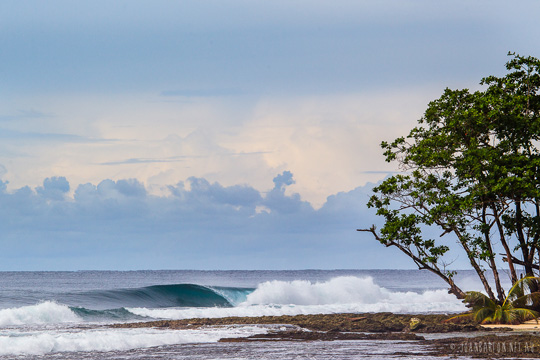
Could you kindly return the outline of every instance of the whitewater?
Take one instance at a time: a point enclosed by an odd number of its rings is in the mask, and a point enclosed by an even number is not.
[[[111,272],[90,271],[84,272],[32,272],[0,273],[0,359],[23,358],[45,358],[54,354],[57,359],[90,359],[117,358],[134,359],[152,356],[176,359],[190,358],[199,351],[209,351],[209,355],[200,358],[218,358],[211,354],[232,346],[218,343],[218,339],[263,334],[272,329],[267,326],[227,326],[177,330],[146,328],[119,329],[106,326],[110,324],[168,319],[211,318],[219,317],[378,312],[411,313],[453,313],[465,311],[464,305],[447,292],[442,282],[428,273],[416,271],[380,270],[344,270],[340,271],[306,270],[302,271],[151,271]],[[475,287],[473,275],[465,271],[458,274],[465,283]],[[258,352],[257,358],[266,358],[264,354]],[[236,353],[233,358],[243,358]]]

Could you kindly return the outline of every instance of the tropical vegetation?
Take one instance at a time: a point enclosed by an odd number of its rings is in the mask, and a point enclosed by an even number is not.
[[[464,301],[472,308],[470,312],[450,318],[448,321],[453,321],[465,318],[470,318],[478,322],[486,324],[518,324],[527,320],[534,319],[538,322],[539,313],[530,308],[539,302],[540,292],[531,291],[531,287],[535,287],[539,278],[535,277],[524,277],[516,282],[508,292],[507,296],[502,304],[497,303],[481,292],[473,291],[467,292]]]
[[[479,315],[480,305],[493,312],[481,318],[502,321],[513,321],[531,313],[519,310],[514,294],[523,282],[519,278],[524,275],[532,294],[539,290],[540,259],[540,59],[509,53],[510,59],[506,64],[507,73],[503,77],[489,76],[481,80],[481,90],[471,91],[467,89],[453,90],[447,88],[439,98],[429,103],[423,116],[408,135],[382,144],[386,161],[397,163],[401,172],[387,178],[374,188],[374,193],[367,204],[385,221],[379,230],[375,225],[358,230],[370,233],[374,238],[387,247],[395,247],[405,254],[421,269],[425,269],[437,275],[448,284],[450,292],[470,303]],[[456,257],[464,255],[482,284],[484,297],[479,293],[466,293],[455,281],[455,273],[450,266]],[[512,288],[506,294],[501,277],[508,273]],[[540,307],[535,295],[529,297],[528,310]]]

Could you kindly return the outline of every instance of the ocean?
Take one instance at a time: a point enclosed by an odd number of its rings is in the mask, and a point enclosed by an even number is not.
[[[248,336],[267,332],[272,328],[263,326],[227,326],[182,330],[143,328],[108,328],[107,324],[156,320],[237,316],[286,315],[330,313],[392,312],[399,313],[455,313],[465,310],[464,305],[448,293],[443,281],[428,272],[415,270],[303,270],[299,271],[126,271],[28,272],[0,272],[0,359],[137,359],[357,359],[362,358],[383,359],[395,351],[405,352],[412,346],[410,342],[390,341],[376,342],[362,341],[251,343],[217,343],[220,338]],[[472,272],[462,271],[457,274],[458,282],[468,284],[466,290],[479,288]],[[429,359],[421,354],[413,358]]]

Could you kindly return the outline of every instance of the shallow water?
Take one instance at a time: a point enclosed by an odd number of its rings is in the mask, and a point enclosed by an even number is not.
[[[140,329],[112,329],[104,326],[111,323],[201,317],[284,315],[348,312],[352,313],[389,311],[407,313],[454,312],[463,310],[463,304],[448,294],[440,280],[428,273],[415,271],[377,270],[306,270],[302,271],[216,271],[52,272],[0,273],[0,359],[273,359],[384,359],[397,352],[414,352],[413,358],[430,359],[430,355],[417,343],[390,341],[314,342],[216,343],[220,338],[248,336],[266,332],[267,328],[260,326],[236,326],[188,330]],[[465,272],[461,275],[465,280],[469,275]]]
[[[390,341],[359,341],[336,341],[328,342],[324,341],[306,342],[264,342],[242,343],[213,343],[173,345],[123,351],[93,352],[69,352],[50,354],[43,356],[28,356],[24,359],[56,359],[60,360],[69,359],[91,360],[96,359],[106,360],[111,359],[125,360],[146,359],[194,360],[223,359],[246,360],[299,360],[303,359],[310,360],[347,360],[358,359],[381,360],[394,358],[399,359],[445,360],[456,358],[451,355],[442,357],[430,355],[426,346],[412,342]],[[0,359],[12,359],[14,358],[0,356]],[[473,359],[466,356],[459,359]]]

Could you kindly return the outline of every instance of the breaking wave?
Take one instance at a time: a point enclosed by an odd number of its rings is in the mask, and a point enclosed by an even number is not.
[[[75,322],[80,322],[81,318],[76,315],[68,306],[55,303],[56,302],[48,301],[39,304],[14,308],[9,308],[0,310],[0,326],[26,325],[31,324],[51,324]]]
[[[332,313],[390,312],[399,313],[452,313],[466,310],[465,306],[452,295],[448,294],[446,290],[430,290],[422,293],[408,292],[393,292],[375,284],[372,278],[344,277],[338,277],[325,282],[295,281],[271,281],[262,283],[253,291],[246,296],[246,300],[234,307],[224,308],[173,308],[153,309],[141,307],[127,308],[131,312],[141,316],[170,319],[181,319],[203,317],[252,316],[313,314]]]
[[[0,333],[0,355],[41,355],[60,352],[91,351],[109,351],[126,350],[184,343],[202,343],[217,342],[220,338],[237,337],[243,337],[268,332],[264,327],[246,326],[244,327],[236,327],[190,330],[137,329],[92,329],[88,330],[72,329],[65,331],[36,332],[32,331],[14,332],[8,334]]]
[[[72,297],[76,302],[78,297],[80,301],[85,303],[89,302],[101,304],[101,306],[117,307],[140,306],[155,308],[174,307],[229,307],[233,306],[238,302],[245,300],[247,294],[253,291],[253,289],[238,288],[232,287],[210,287],[193,284],[173,284],[169,285],[158,285],[139,288],[127,289],[99,290],[76,294],[72,294]]]
[[[0,309],[0,357],[15,355],[41,355],[59,352],[88,352],[125,350],[176,344],[202,342],[215,342],[222,338],[247,336],[268,331],[265,327],[239,326],[174,330],[143,328],[117,329],[95,325],[159,319],[178,319],[210,317],[284,315],[377,312],[412,313],[454,313],[466,310],[463,304],[445,290],[430,290],[420,293],[409,291],[393,291],[377,285],[371,277],[342,276],[319,282],[301,280],[289,281],[269,281],[261,283],[255,288],[221,287],[186,284],[158,285],[127,289],[94,290],[64,293],[33,305]]]
[[[465,305],[445,290],[430,290],[422,293],[410,292],[394,292],[379,286],[370,277],[360,278],[352,277],[339,277],[323,282],[313,282],[301,280],[291,281],[271,281],[262,283],[255,289],[227,287],[210,287],[190,284],[162,285],[131,289],[121,289],[80,293],[78,296],[82,303],[89,303],[87,296],[92,298],[91,303],[112,306],[101,310],[96,310],[78,306],[69,306],[50,301],[34,305],[0,310],[0,326],[40,324],[53,324],[75,322],[114,322],[137,321],[153,319],[179,319],[209,317],[290,315],[334,313],[390,312],[399,313],[452,313],[466,310]]]

